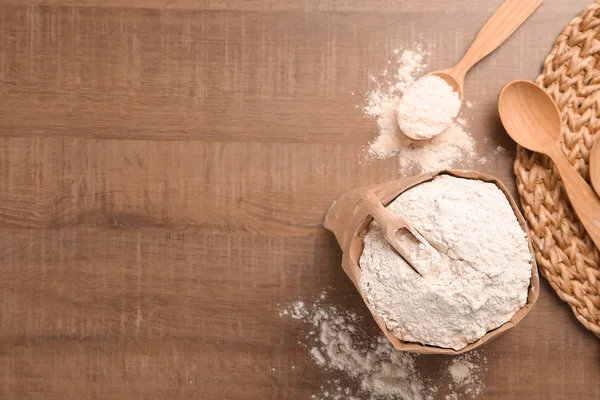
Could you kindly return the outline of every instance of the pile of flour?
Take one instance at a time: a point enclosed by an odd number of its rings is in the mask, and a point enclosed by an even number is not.
[[[365,330],[365,322],[353,312],[337,306],[326,304],[326,294],[323,293],[314,300],[298,300],[280,311],[280,316],[300,320],[308,325],[308,332],[299,344],[306,348],[308,356],[323,370],[337,373],[337,377],[333,379],[324,378],[320,392],[312,396],[311,400],[420,400],[474,398],[483,393],[485,388],[481,377],[486,371],[486,358],[478,351],[452,358],[444,357],[430,364],[430,370],[427,377],[419,372],[418,361],[421,356],[395,350],[383,334],[369,335]],[[432,364],[438,370],[431,371]]]
[[[378,132],[377,136],[367,149],[369,158],[380,159],[397,157],[400,175],[406,175],[410,173],[427,172],[450,168],[459,163],[467,164],[473,161],[476,155],[475,141],[466,130],[466,121],[460,117],[448,125],[447,122],[457,103],[447,99],[443,101],[443,105],[449,105],[439,121],[440,110],[433,111],[427,107],[419,107],[425,115],[421,114],[416,122],[421,121],[430,124],[429,133],[438,130],[441,124],[447,128],[430,140],[414,142],[400,132],[398,119],[399,115],[398,109],[403,95],[407,94],[414,98],[422,90],[411,90],[411,87],[423,73],[427,65],[424,60],[427,53],[422,46],[418,45],[402,51],[395,50],[394,70],[385,69],[376,75],[370,77],[376,88],[367,93],[366,103],[363,109],[365,116],[375,119]],[[403,114],[410,114],[413,106],[422,104],[422,100],[418,103],[406,102],[399,112]],[[424,80],[416,85],[435,86],[439,81]],[[467,109],[473,106],[470,102],[466,102]],[[425,90],[426,96],[431,91]],[[404,127],[409,132],[410,128]]]
[[[325,294],[321,294],[309,307],[305,301],[298,300],[287,308],[280,311],[280,316],[301,319],[312,327],[305,338],[305,342],[300,344],[306,347],[309,355],[318,366],[324,369],[341,371],[347,379],[329,381],[322,388],[322,392],[311,396],[313,400],[337,399],[350,400],[402,399],[407,400],[431,400],[437,388],[424,384],[415,366],[416,355],[396,351],[381,333],[374,338],[366,334],[362,328],[360,318],[354,313],[335,306],[324,305]]]
[[[457,92],[443,79],[433,74],[422,78],[417,81],[405,91],[400,99],[397,109],[397,121],[402,133],[411,139],[418,140],[428,140],[438,135],[444,131],[454,122],[461,108],[461,101]]]
[[[472,398],[476,398],[483,394],[485,387],[481,378],[481,373],[488,361],[484,358],[482,363],[481,357],[475,352],[470,352],[453,359],[450,363],[447,369],[452,378],[453,382],[449,385],[450,391],[445,395],[444,400],[458,400],[467,396]]]
[[[526,303],[532,270],[532,258],[525,233],[521,228],[505,195],[495,184],[443,175],[416,186],[401,194],[387,208],[394,213],[402,215],[423,232],[429,241],[442,251],[438,254],[427,251],[404,231],[397,234],[417,261],[420,270],[430,271],[422,277],[415,273],[384,239],[382,232],[376,222],[372,222],[364,238],[364,249],[360,259],[361,273],[360,286],[372,306],[383,318],[388,328],[401,340],[459,350],[508,321]]]

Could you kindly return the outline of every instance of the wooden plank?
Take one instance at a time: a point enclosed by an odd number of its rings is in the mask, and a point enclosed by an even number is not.
[[[340,266],[340,253],[331,238],[279,237],[268,235],[213,235],[161,232],[103,232],[80,230],[43,231],[1,229],[0,251],[3,261],[0,284],[0,390],[4,398],[58,397],[65,398],[186,398],[190,397],[244,399],[251,398],[300,399],[317,392],[326,375],[310,360],[298,342],[312,328],[278,318],[279,305],[301,296],[310,298],[329,286],[329,302],[357,311],[365,320],[365,330],[376,332],[376,326]],[[600,343],[573,322],[569,309],[554,296],[550,296],[548,285],[544,282],[541,300],[519,327],[482,349],[488,361],[485,379],[490,399],[596,398],[600,388],[590,384],[600,372],[596,357]],[[418,359],[421,371],[435,372],[448,358],[432,356]],[[522,380],[528,377],[532,381],[554,376],[542,384]],[[507,386],[506,382],[525,382]],[[575,359],[564,354],[578,354]]]
[[[325,13],[273,12],[265,13],[135,9],[3,6],[0,15],[0,93],[3,101],[0,110],[0,136],[60,136],[97,138],[194,139],[226,141],[265,141],[364,144],[373,137],[373,124],[362,117],[363,93],[375,87],[368,77],[379,72],[393,55],[393,50],[424,37],[430,37],[431,69],[447,67],[457,61],[477,31],[469,22],[486,18],[480,10],[468,12],[449,21],[445,12],[404,14],[400,13]],[[488,75],[483,76],[474,71],[467,80],[466,97],[477,102],[485,94],[499,91],[501,81],[518,77],[534,77],[539,68],[530,59],[542,59],[559,31],[558,26],[553,32],[538,37],[541,46],[527,49],[527,58],[483,60]],[[527,32],[519,31],[499,52],[508,56],[523,47]],[[478,131],[493,122],[489,113],[471,112],[466,117],[475,117],[473,130]],[[552,16],[553,10],[526,23],[533,29]],[[431,19],[442,20],[441,27],[428,24]],[[488,76],[498,76],[492,87]],[[519,76],[510,71],[522,71]]]
[[[352,97],[353,83],[359,75],[367,82],[368,72],[356,64],[340,64],[335,60],[343,52],[353,59],[367,59],[364,46],[373,34],[357,23],[363,18],[358,14],[341,23],[333,16],[315,14],[309,16],[297,13],[267,14],[106,9],[4,7],[0,29],[5,39],[0,48],[0,79],[3,83],[0,134],[12,136],[56,136],[177,139],[194,138],[228,140],[312,141],[355,143],[360,129],[354,121],[342,117],[349,110],[360,112],[353,107],[363,100]],[[341,42],[331,45],[322,39],[333,36],[356,38],[356,46]],[[335,81],[325,79],[333,70],[337,71]],[[27,118],[33,106],[36,111],[36,119]]]
[[[246,235],[236,234],[210,235],[168,232],[103,232],[85,230],[51,231],[27,230],[0,230],[0,251],[3,261],[0,283],[0,332],[2,336],[34,339],[64,337],[82,339],[117,338],[157,339],[163,337],[191,337],[216,342],[228,336],[240,345],[266,345],[275,339],[272,327],[278,325],[278,302],[283,298],[304,292],[315,292],[330,284],[331,279],[346,280],[340,266],[340,254],[333,237],[281,237],[270,235]],[[252,332],[242,333],[245,325],[252,326]],[[347,281],[346,293],[355,291]]]
[[[198,10],[267,12],[335,12],[346,13],[350,12],[363,13],[375,12],[380,13],[434,13],[442,10],[449,15],[460,15],[469,12],[477,13],[483,16],[490,16],[504,0],[495,0],[479,3],[475,7],[469,2],[465,0],[450,2],[446,0],[432,0],[425,2],[418,0],[405,0],[401,1],[387,0],[242,0],[235,1],[227,0],[129,0],[125,1],[117,0],[0,0],[0,6],[5,5],[89,7],[104,8],[119,8],[123,9],[138,8],[164,10]],[[559,16],[564,16],[576,9],[575,14],[586,5],[585,0],[575,0],[571,2],[563,1],[544,6],[544,11]]]
[[[5,190],[0,191],[0,228],[58,228],[75,227],[125,229],[145,228],[187,230],[198,232],[269,232],[281,235],[323,235],[322,221],[328,208],[342,193],[353,188],[398,178],[395,160],[374,163],[367,169],[362,145],[336,145],[263,143],[106,140],[28,138],[0,138],[0,184]],[[514,189],[513,176],[509,166],[497,167],[505,158],[501,157],[487,167]]]
[[[0,371],[4,377],[0,382],[0,389],[5,399],[33,398],[78,399],[82,398],[181,399],[198,398],[241,399],[256,398],[277,400],[310,398],[311,394],[319,392],[319,386],[323,379],[323,373],[305,355],[306,350],[295,345],[293,333],[290,329],[267,345],[246,346],[217,341],[207,342],[192,338],[164,338],[159,341],[139,341],[124,339],[114,341],[63,339],[28,340],[5,338],[0,341]],[[552,399],[597,399],[600,391],[594,382],[599,372],[594,352],[583,346],[579,348],[578,362],[567,362],[555,351],[562,346],[557,342],[550,342],[546,353],[533,357],[530,345],[518,345],[516,339],[512,348],[501,349],[497,342],[490,345],[485,352],[489,360],[494,360],[487,375],[487,393],[484,398],[504,400],[523,399],[537,400]],[[420,368],[447,363],[447,358],[432,356],[418,359]],[[537,384],[537,379],[553,376],[542,384]],[[517,385],[505,384],[518,381],[523,383]]]
[[[281,344],[274,342],[267,346],[245,346],[241,344],[236,349],[230,348],[222,342],[205,343],[192,339],[175,339],[165,338],[158,346],[156,342],[125,340],[109,342],[90,340],[83,341],[59,339],[37,341],[19,340],[0,340],[0,370],[3,374],[0,389],[4,399],[27,399],[59,398],[65,400],[86,398],[91,399],[246,399],[254,395],[262,395],[261,399],[277,400],[307,398],[317,390],[318,371],[307,370],[302,350],[290,351],[292,343]],[[290,365],[296,365],[296,370],[273,370],[274,359],[282,351],[286,351]],[[293,387],[286,384],[293,380],[300,380]]]
[[[217,142],[145,141],[24,138],[0,138],[0,187],[6,188],[0,192],[0,227],[26,228],[105,227],[120,229],[146,228],[188,230],[207,232],[269,232],[284,235],[321,235],[325,232],[321,226],[325,213],[333,201],[346,190],[376,181],[385,181],[396,177],[394,161],[378,163],[367,169],[363,168],[364,156],[362,146],[339,145]]]
[[[264,11],[327,12],[434,12],[442,8],[448,11],[455,12],[461,10],[460,4],[450,4],[444,0],[432,0],[424,3],[418,0],[401,1],[379,0],[366,1],[356,0],[245,0],[238,1],[224,0],[129,0],[125,2],[116,0],[0,0],[0,5],[12,4],[27,5],[60,6],[89,7],[134,8],[163,9],[209,10],[258,11]],[[477,6],[482,11],[488,10],[492,13],[502,1],[495,0]]]

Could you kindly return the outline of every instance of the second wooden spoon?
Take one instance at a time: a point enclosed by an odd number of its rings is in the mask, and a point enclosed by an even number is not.
[[[504,86],[499,97],[499,111],[502,122],[509,135],[520,145],[529,150],[547,155],[554,163],[561,177],[565,190],[573,208],[595,245],[600,249],[600,200],[592,189],[569,162],[562,151],[560,142],[561,126],[561,120],[560,113],[555,103],[546,91],[532,82],[516,80],[511,82]]]
[[[590,178],[592,185],[599,196],[600,196],[600,138],[595,140],[595,141],[590,152],[589,161],[590,174]]]

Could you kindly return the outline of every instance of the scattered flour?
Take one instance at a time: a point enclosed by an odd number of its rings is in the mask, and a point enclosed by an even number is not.
[[[402,151],[402,155],[398,159],[400,171],[409,171],[419,167],[423,172],[429,172],[453,167],[455,161],[462,160],[466,161],[471,159],[475,151],[475,144],[470,134],[466,132],[462,126],[454,122],[447,130],[436,136],[428,142],[420,143],[412,143]]]
[[[443,79],[438,76],[430,75],[420,79],[404,91],[397,108],[397,120],[402,133],[413,140],[428,140],[438,135],[448,128],[455,120],[461,108],[461,101],[457,92]]]
[[[415,366],[416,355],[396,351],[382,334],[371,341],[362,329],[357,315],[333,306],[323,306],[320,297],[310,309],[304,308],[301,314],[305,316],[304,321],[312,325],[313,330],[306,337],[310,355],[317,365],[325,369],[341,371],[346,377],[345,382],[341,380],[328,381],[328,386],[323,386],[320,394],[312,396],[312,399],[351,399],[372,400],[387,399],[416,400],[433,400],[434,388],[426,385],[420,377]],[[290,308],[296,308],[297,301]]]
[[[326,360],[319,349],[317,347],[313,347],[310,351],[311,356],[312,356],[315,361],[319,366],[323,366],[326,364]]]
[[[385,74],[370,77],[377,87],[367,94],[366,103],[363,109],[365,115],[374,119],[377,125],[378,135],[369,145],[368,156],[375,159],[386,159],[392,157],[397,157],[399,164],[399,174],[406,175],[416,172],[427,172],[451,167],[460,162],[465,163],[472,162],[476,154],[475,143],[471,136],[465,129],[466,121],[454,122],[444,131],[430,141],[414,142],[401,133],[398,125],[397,112],[402,96],[423,73],[426,67],[424,60],[426,53],[421,45],[412,49],[398,50],[399,55],[396,61],[397,69],[394,74],[384,69]]]
[[[420,373],[417,366],[419,359],[428,357],[409,353],[396,351],[382,333],[372,337],[365,332],[364,323],[355,313],[335,306],[324,304],[325,294],[321,294],[308,305],[303,300],[300,313],[305,316],[300,320],[309,325],[310,330],[301,345],[307,348],[308,353],[317,365],[325,371],[335,371],[342,374],[342,378],[332,379],[325,379],[319,393],[312,396],[311,400],[426,400],[443,399],[474,398],[484,392],[484,386],[479,375],[485,372],[485,366],[479,365],[484,357],[477,351],[453,358],[441,357],[431,362],[439,369],[433,373],[438,376],[435,384]],[[452,370],[467,362],[469,366],[468,377],[460,380],[455,379]],[[282,316],[290,317],[298,307],[298,301],[279,313]],[[441,382],[448,382],[447,386],[441,386]]]
[[[477,162],[482,165],[486,164],[497,158],[499,156],[507,156],[507,149],[501,146],[497,146],[497,148],[491,153],[487,156],[483,156],[479,158]],[[487,138],[483,141],[487,144],[490,141]]]
[[[452,400],[459,399],[460,391],[472,398],[478,397],[483,393],[485,388],[481,378],[481,359],[472,353],[468,353],[453,359],[448,366],[448,370],[453,382],[449,385],[451,390],[449,394],[445,396],[445,400]],[[484,357],[483,362],[488,363]]]
[[[300,319],[304,318],[307,314],[304,304],[302,301],[298,301],[293,304],[293,307],[291,313],[292,318],[296,319]]]
[[[466,361],[462,361],[454,360],[450,366],[449,371],[455,383],[459,384],[463,384],[470,376],[471,371],[474,366],[470,362]]]
[[[440,253],[428,252],[408,234],[399,231],[399,237],[415,260],[422,277],[413,271],[385,240],[377,222],[372,222],[364,240],[364,249],[360,259],[361,272],[360,285],[370,304],[383,318],[388,328],[401,340],[459,350],[510,320],[515,313],[525,305],[530,281],[532,260],[526,235],[520,226],[504,193],[492,183],[441,175],[432,180],[416,186],[401,194],[387,208],[394,213],[404,216],[421,231],[433,245],[440,249]]]

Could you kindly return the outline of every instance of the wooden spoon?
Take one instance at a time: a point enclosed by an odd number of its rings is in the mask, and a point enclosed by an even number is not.
[[[429,73],[425,77],[433,75],[440,77],[448,83],[458,95],[461,102],[463,101],[464,79],[468,71],[478,62],[484,58],[501,45],[539,6],[544,0],[506,0],[491,17],[480,31],[463,57],[454,67]],[[429,140],[446,130],[448,125],[440,125],[438,129],[425,135],[403,128],[402,121],[398,120],[400,129],[407,138],[416,141]],[[460,109],[456,109],[457,115]]]
[[[463,100],[464,84],[464,78],[468,71],[477,63],[496,49],[514,33],[524,22],[543,2],[543,0],[506,0],[491,17],[480,31],[463,57],[454,67],[433,72],[426,75],[435,75],[445,80],[458,94],[461,101]]]
[[[599,196],[600,196],[600,139],[596,139],[592,146],[590,153],[589,159],[590,177],[592,185]]]
[[[554,163],[560,175],[566,192],[573,208],[595,245],[600,249],[600,200],[592,189],[569,162],[561,150],[560,138],[561,130],[561,118],[558,108],[546,91],[532,82],[516,80],[511,82],[504,86],[499,97],[499,111],[502,122],[509,135],[520,145],[527,149],[547,155]]]
[[[364,195],[360,201],[381,227],[385,239],[400,255],[417,274],[424,276],[425,271],[419,271],[418,267],[405,247],[399,241],[397,235],[398,230],[405,229],[413,235],[418,241],[424,245],[431,251],[437,251],[424,237],[421,232],[402,216],[394,214],[384,207],[375,193],[369,190]]]

